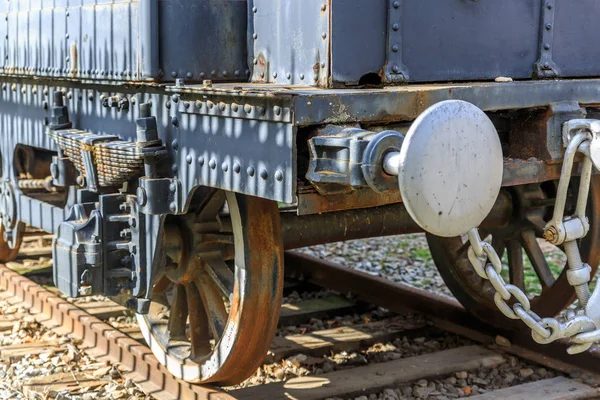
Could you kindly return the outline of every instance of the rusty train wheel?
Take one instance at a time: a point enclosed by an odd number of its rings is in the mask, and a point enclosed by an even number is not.
[[[20,249],[21,241],[22,237],[18,237],[16,246],[14,248],[10,248],[8,244],[4,239],[4,227],[0,227],[0,262],[3,263],[9,262],[15,260],[17,256]]]
[[[211,191],[197,212],[190,213],[166,230],[167,267],[155,283],[149,315],[137,315],[143,335],[156,356],[175,376],[194,383],[217,382],[224,385],[238,384],[256,371],[268,350],[276,329],[281,301],[283,282],[283,247],[277,202],[221,191]],[[228,209],[231,224],[224,224],[218,211]]]
[[[505,226],[480,231],[482,238],[487,236],[501,258],[508,262],[509,281],[522,289],[525,285],[524,278],[527,268],[533,268],[542,291],[536,295],[526,293],[531,300],[532,310],[542,317],[554,316],[567,307],[575,298],[574,291],[567,281],[565,264],[561,265],[563,271],[557,276],[553,273],[537,238],[541,238],[545,224],[551,217],[553,208],[556,184],[555,182],[527,185],[507,189],[511,195],[513,203],[513,215],[511,221]],[[500,328],[523,328],[521,321],[509,320],[498,311],[493,300],[494,291],[490,283],[479,277],[472,268],[467,257],[468,242],[465,237],[445,238],[428,235],[427,238],[432,256],[444,281],[455,296],[468,310],[482,320]],[[597,244],[600,239],[600,179],[593,176],[587,210],[590,226],[589,234],[579,243],[582,259],[592,267],[592,274],[596,271],[600,257],[600,252]],[[569,197],[566,215],[574,210],[578,185],[578,179],[569,189]],[[527,255],[526,264],[523,263],[523,255]],[[529,270],[529,276],[533,275],[533,271]]]

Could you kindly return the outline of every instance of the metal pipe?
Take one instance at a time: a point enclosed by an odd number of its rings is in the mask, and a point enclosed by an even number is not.
[[[158,35],[159,29],[158,0],[141,0],[139,3],[139,16],[141,55],[141,71],[143,79],[153,80],[158,76],[159,59],[158,54]]]
[[[373,237],[424,232],[414,221],[401,202],[396,204],[366,209],[358,209],[314,215],[299,216],[292,212],[281,212],[281,220],[284,246],[286,250],[327,243]],[[512,202],[509,194],[502,190],[491,212],[481,226],[485,228],[498,227],[506,224],[512,216]]]

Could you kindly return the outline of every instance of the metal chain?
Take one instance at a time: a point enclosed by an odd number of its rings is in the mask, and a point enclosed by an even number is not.
[[[508,318],[522,321],[531,329],[533,339],[540,344],[546,344],[562,338],[570,338],[573,343],[567,350],[570,355],[588,350],[594,342],[600,341],[600,331],[592,319],[585,314],[585,310],[567,314],[567,319],[563,324],[554,318],[541,318],[531,309],[529,299],[521,289],[514,285],[505,282],[501,275],[503,266],[499,257],[492,245],[481,239],[478,229],[474,228],[468,232],[469,243],[468,258],[477,274],[490,282],[494,289],[494,301],[498,309]],[[591,139],[589,132],[579,130],[570,140],[566,152],[560,179],[554,216],[546,228],[546,239],[555,244],[564,244],[569,269],[567,273],[569,283],[574,286],[581,306],[585,307],[590,295],[589,289],[590,267],[582,262],[576,240],[586,235],[589,226],[585,214],[585,205],[589,189],[592,163],[589,157],[585,158],[580,184],[577,210],[573,216],[564,217],[565,199],[575,153],[579,150],[585,154]],[[514,297],[512,308],[507,302]]]

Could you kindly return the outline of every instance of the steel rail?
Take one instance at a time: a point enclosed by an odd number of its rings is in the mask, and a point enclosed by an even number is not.
[[[100,360],[118,364],[126,369],[125,376],[132,379],[143,390],[155,398],[162,400],[233,400],[231,396],[211,386],[192,385],[174,377],[159,362],[148,347],[131,338],[124,333],[91,315],[27,278],[16,273],[0,264],[0,290],[4,290],[39,313],[44,325],[53,325],[71,332],[72,336],[83,341],[86,352]]]
[[[595,346],[587,352],[575,355],[567,354],[566,349],[570,344],[566,341],[559,341],[545,345],[540,345],[534,342],[529,333],[521,329],[500,329],[479,321],[455,300],[446,296],[435,294],[400,283],[396,283],[384,278],[378,277],[337,264],[293,251],[286,251],[285,255],[286,275],[294,277],[300,276],[308,282],[343,293],[351,293],[357,295],[360,299],[396,312],[418,312],[424,314],[439,328],[484,343],[494,343],[498,335],[510,340],[510,346],[501,347],[502,350],[545,366],[568,373],[586,373],[598,380],[598,365],[600,365],[600,348]]]

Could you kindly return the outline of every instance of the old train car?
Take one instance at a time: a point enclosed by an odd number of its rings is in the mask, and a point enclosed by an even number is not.
[[[540,344],[570,337],[573,352],[585,351],[600,335],[599,295],[587,286],[598,265],[600,186],[592,168],[599,165],[600,46],[595,23],[600,11],[598,1],[533,0],[505,1],[449,0],[9,0],[0,1],[0,114],[2,262],[15,257],[26,224],[55,234],[53,248],[55,285],[71,297],[103,294],[114,297],[138,313],[139,324],[151,349],[172,373],[190,382],[239,383],[256,369],[274,336],[282,293],[284,250],[345,239],[426,231],[432,255],[444,279],[459,300],[478,317],[505,329],[526,324]],[[569,261],[556,279],[551,272],[538,238],[562,247]],[[543,289],[539,296],[528,296],[524,287],[524,253],[536,271]],[[553,318],[578,296],[580,310],[561,320]],[[509,283],[500,275],[504,253],[508,258]]]

